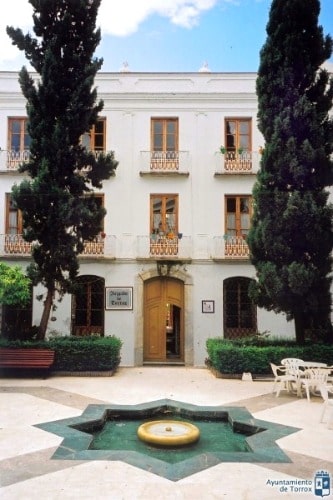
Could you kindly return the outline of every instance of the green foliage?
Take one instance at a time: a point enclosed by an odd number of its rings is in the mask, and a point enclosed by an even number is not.
[[[31,77],[24,66],[20,73],[20,83],[23,94],[27,101],[28,131],[31,138],[29,161],[21,165],[20,171],[29,175],[21,183],[13,188],[13,199],[23,215],[24,239],[33,243],[32,256],[35,263],[28,269],[34,284],[41,283],[48,289],[40,326],[40,337],[44,338],[50,312],[56,292],[61,296],[68,291],[79,270],[78,256],[84,248],[84,241],[93,239],[101,230],[105,211],[93,198],[93,188],[101,188],[103,180],[110,178],[117,166],[113,153],[96,155],[82,146],[80,137],[90,131],[103,107],[103,101],[97,102],[97,91],[94,87],[94,78],[103,61],[92,56],[100,41],[100,30],[95,27],[100,0],[56,0],[48,2],[29,0],[33,8],[34,31],[36,38],[12,27],[7,27],[7,33],[18,48],[24,51],[27,59],[39,75],[37,81]]]
[[[329,366],[333,364],[333,345],[307,343],[307,344],[300,346],[291,340],[259,341],[259,345],[255,345],[255,338],[231,341],[220,338],[209,338],[206,343],[208,358],[207,364],[224,374],[241,374],[244,372],[249,372],[260,375],[271,375],[270,362],[279,365],[282,359],[289,357],[307,360],[327,363]]]
[[[114,336],[106,337],[62,337],[46,341],[9,341],[4,339],[0,339],[0,347],[23,348],[32,348],[40,347],[49,348],[55,350],[55,362],[51,369],[55,371],[66,371],[70,372],[81,371],[98,371],[115,370],[119,365],[121,359],[120,354],[122,343],[120,339]]]
[[[49,341],[48,345],[56,351],[54,369],[64,371],[76,371],[111,370],[116,369],[120,362],[120,351],[122,343],[121,340],[113,336],[106,337],[84,337],[82,338],[68,337],[59,338]]]
[[[29,302],[31,293],[31,281],[23,272],[19,266],[9,266],[3,263],[0,263],[0,304],[7,305],[24,305]]]
[[[38,327],[34,325],[33,327],[25,322],[22,322],[22,317],[21,319],[19,315],[17,319],[13,324],[8,325],[4,325],[4,327],[1,333],[2,337],[7,339],[10,341],[32,341],[37,339],[38,333]]]
[[[288,320],[295,319],[296,338],[298,343],[304,343],[306,329],[318,327],[325,335],[327,341],[333,342],[332,327],[330,321],[331,297],[330,292],[331,253],[333,242],[332,225],[333,207],[328,202],[328,186],[333,185],[333,163],[331,157],[333,150],[333,120],[329,116],[333,94],[333,80],[321,66],[332,53],[332,40],[330,36],[323,37],[322,28],[318,24],[320,5],[318,0],[273,0],[267,30],[267,39],[262,49],[257,82],[258,106],[258,126],[265,139],[265,146],[257,179],[253,192],[254,210],[251,229],[247,238],[252,262],[257,271],[257,282],[251,285],[250,296],[261,307],[278,312],[285,312]]]

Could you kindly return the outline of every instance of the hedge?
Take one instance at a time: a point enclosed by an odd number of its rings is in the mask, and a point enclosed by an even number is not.
[[[249,372],[260,375],[272,374],[270,363],[281,364],[281,360],[288,357],[295,358],[299,358],[304,360],[322,362],[333,366],[333,345],[321,344],[313,344],[309,343],[302,346],[297,345],[294,341],[265,341],[261,340],[255,345],[256,341],[252,339],[231,341],[220,338],[210,338],[206,342],[208,357],[206,364],[212,367],[219,372],[226,374],[240,374],[244,372]]]
[[[83,371],[113,371],[119,366],[121,358],[120,353],[122,343],[120,339],[114,336],[100,337],[72,337],[67,336],[43,341],[11,341],[4,339],[0,339],[0,347],[21,348],[49,348],[55,350],[55,361],[52,367],[52,371],[66,371],[70,372]]]

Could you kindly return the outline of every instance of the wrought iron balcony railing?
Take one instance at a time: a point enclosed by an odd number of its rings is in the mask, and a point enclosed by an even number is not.
[[[1,236],[1,253],[4,255],[31,255],[32,243],[28,242],[24,240],[21,234],[5,234]]]
[[[20,256],[29,256],[31,253],[33,243],[26,242],[21,234],[4,234],[0,236],[0,255],[7,256],[11,255]],[[100,256],[115,257],[116,249],[116,237],[112,235],[107,235],[103,237],[100,235],[92,241],[85,242],[84,249],[80,255],[93,257]]]
[[[30,155],[30,150],[22,150],[18,151],[14,150],[0,150],[0,171],[13,171],[17,170],[20,165],[21,164],[29,161]],[[97,150],[92,152],[94,152],[96,159],[101,153],[101,151]],[[104,154],[109,153],[103,151]]]
[[[216,153],[216,164],[215,166],[216,174],[248,173],[246,174],[256,173],[258,170],[261,156],[259,152],[251,151],[245,151],[241,153],[235,152],[227,151],[223,154],[219,153],[221,152]]]
[[[19,151],[13,150],[0,150],[0,171],[14,171],[18,169],[19,165],[28,161],[30,157],[30,150],[23,150]]]
[[[150,236],[137,236],[138,247],[137,254],[138,258],[171,257],[187,259],[191,258],[191,237],[180,237],[176,236],[172,237],[152,235]]]
[[[85,257],[131,258],[152,259],[162,258],[169,259],[190,259],[194,258],[203,259],[207,259],[211,258],[216,260],[229,259],[249,259],[249,248],[244,237],[227,235],[221,236],[216,236],[212,239],[207,235],[202,235],[198,240],[198,234],[193,241],[191,236],[173,237],[149,235],[141,236],[130,235],[126,240],[120,239],[117,244],[117,237],[113,235],[100,235],[93,241],[85,243],[84,249],[80,256]],[[30,256],[33,243],[26,242],[20,234],[2,234],[0,237],[0,256]]]
[[[158,236],[154,236],[150,238],[150,256],[178,256],[178,237]]]
[[[145,173],[160,172],[170,173],[174,172],[179,173],[188,173],[189,169],[189,151],[140,151],[141,159],[141,171]]]
[[[225,235],[223,236],[218,236],[214,237],[213,254],[214,259],[249,259],[249,248],[244,237],[240,236]]]

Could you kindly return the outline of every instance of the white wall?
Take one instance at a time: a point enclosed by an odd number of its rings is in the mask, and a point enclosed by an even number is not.
[[[255,271],[248,261],[212,261],[213,237],[224,235],[224,198],[226,194],[251,194],[255,175],[235,175],[213,176],[223,158],[217,153],[224,140],[224,118],[229,117],[252,117],[252,150],[257,151],[264,141],[256,127],[257,103],[255,92],[256,73],[221,74],[202,73],[174,74],[100,73],[96,79],[99,95],[104,101],[104,109],[101,115],[107,117],[107,150],[114,150],[119,164],[116,175],[104,183],[103,190],[107,212],[104,229],[107,234],[117,236],[116,259],[82,259],[79,273],[97,275],[105,279],[105,286],[133,286],[133,311],[105,311],[105,335],[117,335],[123,341],[122,365],[130,366],[142,360],[142,322],[143,302],[140,276],[157,266],[154,260],[137,261],[138,253],[137,237],[149,235],[149,199],[151,193],[175,193],[179,195],[179,231],[192,240],[191,261],[182,266],[182,273],[189,276],[193,285],[189,286],[187,329],[188,352],[193,351],[193,365],[203,366],[207,355],[205,346],[207,338],[223,335],[223,280],[235,276],[255,277]],[[143,168],[141,151],[150,151],[150,118],[167,116],[179,118],[179,150],[189,152],[188,176],[153,177],[139,175]],[[26,116],[25,105],[17,81],[17,73],[0,72],[0,147],[7,148],[7,117],[12,116]],[[275,336],[294,336],[293,323],[287,323],[284,316],[258,309],[258,328],[260,332],[268,331]],[[71,296],[66,296],[53,315],[56,319],[49,324],[49,331],[70,334],[71,316]],[[0,171],[0,235],[5,233],[5,194],[15,182],[20,182],[22,175]],[[215,314],[202,314],[202,302],[206,299],[215,301]],[[42,304],[34,300],[33,316],[35,323],[39,323]],[[29,261],[21,259],[24,265]],[[14,259],[6,258],[14,264]]]

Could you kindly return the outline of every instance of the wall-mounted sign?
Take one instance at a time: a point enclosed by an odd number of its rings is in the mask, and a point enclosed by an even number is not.
[[[214,300],[203,300],[202,303],[202,313],[214,313],[215,311],[215,304]]]
[[[133,309],[133,287],[106,287],[105,292],[106,292],[105,303],[105,308],[108,310],[129,310]]]

